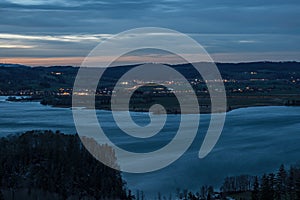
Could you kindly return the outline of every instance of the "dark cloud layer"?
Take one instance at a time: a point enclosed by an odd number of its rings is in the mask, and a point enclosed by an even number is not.
[[[134,27],[143,25],[152,26],[163,26],[185,32],[208,33],[280,33],[293,34],[300,33],[300,5],[299,1],[290,0],[284,1],[275,0],[259,1],[220,0],[214,1],[205,0],[197,1],[199,0],[177,1],[173,0],[149,1],[145,0],[117,1],[103,1],[91,0],[87,1],[69,0],[47,0],[7,0],[1,3],[1,26],[10,32],[50,32],[57,33],[56,28],[61,32],[73,33],[76,32],[99,32],[116,33]]]
[[[300,40],[300,0],[247,0],[243,1],[239,0],[182,0],[88,0],[84,1],[80,0],[0,0],[0,6],[0,57],[26,56],[30,55],[36,57],[71,56],[85,56],[103,37],[98,35],[96,40],[85,40],[84,36],[82,40],[64,41],[59,37],[101,34],[113,34],[133,28],[147,26],[155,26],[169,28],[189,34],[195,39],[205,46],[210,53],[251,53],[292,52],[295,56],[300,50],[299,44]],[[41,36],[53,36],[59,38],[53,40],[22,38],[15,39],[14,35]],[[7,37],[1,38],[1,34],[12,34],[11,38]],[[300,59],[296,55],[295,60]],[[59,51],[52,51],[59,48]]]

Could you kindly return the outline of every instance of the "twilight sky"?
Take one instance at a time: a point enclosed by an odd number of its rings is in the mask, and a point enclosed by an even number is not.
[[[187,34],[203,45],[216,62],[234,62],[268,60],[276,61],[295,60],[300,61],[300,0],[181,0],[44,0],[0,0],[0,63],[19,63],[31,65],[80,65],[82,60],[98,43],[114,34],[133,28],[148,26],[170,28]]]

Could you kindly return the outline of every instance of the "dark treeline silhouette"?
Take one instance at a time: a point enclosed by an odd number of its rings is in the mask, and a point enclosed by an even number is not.
[[[77,135],[64,135],[58,131],[54,133],[51,131],[31,131],[20,135],[16,135],[0,138],[0,182],[1,190],[0,199],[97,199],[132,199],[131,191],[127,192],[125,183],[122,179],[120,172],[112,169],[104,165],[98,161],[85,149]],[[96,148],[108,157],[111,158],[111,162],[116,162],[113,150],[108,145],[100,145],[91,139],[85,138],[86,142],[94,144]]]
[[[183,190],[179,188],[176,189],[176,192],[166,195],[162,190],[162,192],[158,192],[156,196],[153,196],[150,198],[146,195],[145,194],[143,191],[137,190],[134,197],[135,200],[147,200],[151,199],[156,200],[212,200],[217,198],[220,197],[220,193],[215,192],[213,187],[211,186],[205,185],[201,187],[198,192],[192,192],[187,189],[183,189]]]
[[[188,189],[183,190],[177,189],[176,192],[175,199],[190,200],[211,200],[216,198],[220,196],[219,194],[215,193],[213,186],[209,186],[205,185],[199,189],[199,191],[194,193],[187,190]]]
[[[300,200],[300,167],[291,166],[289,170],[286,170],[282,164],[276,174],[272,173],[268,174],[264,174],[260,179],[256,177],[254,187],[252,193],[252,199],[255,200],[274,200],[272,199],[279,200]]]
[[[287,171],[284,166],[285,165],[281,165],[277,173],[264,174],[260,177],[256,176],[247,176],[227,177],[224,181],[223,185],[221,189],[223,196],[231,196],[240,197],[236,199],[269,200],[300,200],[300,166],[291,166]],[[242,194],[249,194],[247,195],[240,195]]]
[[[160,192],[155,199],[160,200],[170,200],[174,199],[187,200],[229,200],[233,199],[238,200],[300,200],[300,166],[291,166],[287,171],[282,164],[277,173],[264,174],[260,177],[258,176],[242,175],[238,176],[226,177],[220,189],[217,193],[213,186],[207,186],[207,185],[200,187],[197,192],[192,192],[186,189],[182,190],[178,189],[173,193],[169,195],[162,195]],[[135,197],[139,200],[147,199],[142,192],[138,191]]]
[[[253,188],[254,178],[253,176],[245,175],[239,175],[241,176],[230,177],[226,177],[223,184],[221,188],[221,191],[225,193],[228,192],[237,192],[248,191],[252,189]]]

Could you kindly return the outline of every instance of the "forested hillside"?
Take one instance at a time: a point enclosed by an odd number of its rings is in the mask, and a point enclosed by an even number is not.
[[[0,180],[2,193],[0,199],[28,199],[130,199],[127,194],[124,181],[122,179],[120,172],[105,166],[88,153],[76,135],[65,135],[58,132],[54,133],[50,131],[30,131],[18,136],[14,135],[0,139]],[[99,146],[97,147],[110,157],[115,158],[114,153],[109,146]],[[97,144],[91,139],[85,139],[95,144]]]

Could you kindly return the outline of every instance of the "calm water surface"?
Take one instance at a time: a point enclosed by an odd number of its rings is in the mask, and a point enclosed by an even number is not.
[[[259,175],[265,172],[275,172],[281,163],[288,165],[297,163],[300,159],[300,107],[255,107],[235,110],[228,113],[225,126],[220,139],[214,149],[208,156],[203,159],[198,159],[198,152],[202,142],[210,118],[209,115],[201,115],[200,129],[194,142],[186,153],[178,160],[169,166],[159,171],[143,174],[132,174],[124,173],[123,176],[128,183],[128,187],[134,191],[138,189],[143,191],[149,196],[153,195],[160,191],[164,193],[175,192],[176,188],[188,188],[197,191],[202,184],[212,184],[219,187],[224,177],[231,175],[250,174]],[[65,133],[72,134],[76,133],[71,110],[67,108],[55,108],[47,106],[43,106],[35,102],[22,103],[18,102],[6,102],[4,97],[0,97],[0,135],[3,136],[10,134],[19,133],[29,130],[60,130]],[[100,123],[110,135],[110,139],[118,145],[126,149],[138,152],[146,152],[160,148],[169,142],[176,132],[180,116],[172,115],[168,116],[168,122],[162,132],[149,140],[134,139],[123,133],[117,128],[109,111],[97,111]],[[133,118],[140,124],[145,124],[149,123],[149,119],[148,114],[142,113],[132,113]]]

